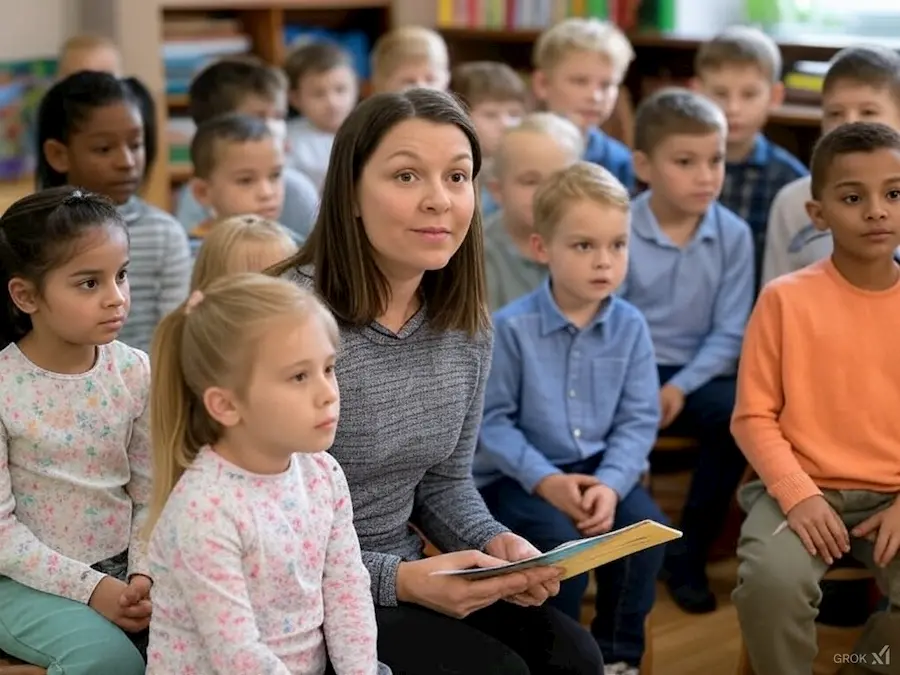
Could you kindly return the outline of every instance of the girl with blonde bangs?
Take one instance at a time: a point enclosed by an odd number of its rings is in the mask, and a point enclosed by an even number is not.
[[[149,563],[154,575],[152,620],[147,675],[186,672],[295,675],[321,675],[325,673],[389,673],[376,659],[376,630],[369,575],[362,563],[346,479],[337,462],[326,452],[333,443],[339,411],[339,394],[333,371],[338,339],[336,321],[314,295],[286,281],[248,272],[216,279],[164,319],[154,337],[151,388],[151,435],[154,446],[154,489],[150,517]]]
[[[219,277],[246,272],[261,272],[295,254],[299,247],[290,232],[281,224],[255,215],[241,215],[227,218],[214,225],[204,240],[195,261],[191,282],[191,291],[203,288]]]

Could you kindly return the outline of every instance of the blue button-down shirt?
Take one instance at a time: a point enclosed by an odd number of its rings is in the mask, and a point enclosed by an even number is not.
[[[610,137],[597,128],[592,128],[587,134],[585,152],[583,156],[583,160],[600,165],[610,171],[626,188],[630,193],[634,193],[636,183],[631,150],[625,145],[619,141]]]
[[[638,483],[656,437],[659,418],[659,382],[649,332],[645,321],[636,308],[621,299],[611,298],[590,324],[579,330],[558,310],[547,281],[541,286],[502,309],[494,315],[495,334],[492,366],[486,387],[484,416],[473,471],[480,488],[505,475],[514,479],[530,493],[543,478],[560,471],[559,467],[604,453],[595,476],[623,497]]]
[[[717,202],[710,206],[692,239],[683,247],[676,246],[661,229],[649,205],[651,191],[647,191],[633,200],[629,268],[620,295],[632,303],[644,314],[649,326],[658,364],[683,367],[670,382],[686,393],[692,393],[714,378],[735,373],[745,328],[754,297],[753,246],[749,225]]]
[[[750,155],[743,162],[727,163],[725,178],[719,201],[749,224],[753,236],[755,248],[755,277],[760,279],[770,209],[777,194],[783,187],[801,177],[808,175],[808,171],[799,159],[783,148],[771,142],[763,134],[758,134]]]

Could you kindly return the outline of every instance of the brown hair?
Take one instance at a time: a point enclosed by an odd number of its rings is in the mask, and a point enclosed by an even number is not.
[[[900,102],[900,55],[891,49],[875,46],[855,46],[841,50],[831,60],[823,82],[823,95],[827,95],[840,82],[850,82],[871,87],[875,89],[887,89],[899,104]]]
[[[257,96],[270,102],[286,94],[287,86],[284,74],[278,69],[255,57],[242,56],[225,58],[208,66],[199,73],[191,83],[189,91],[189,113],[195,124],[199,125],[216,116],[236,111],[248,97]]]
[[[745,26],[730,26],[710,40],[701,44],[695,56],[694,69],[697,74],[702,76],[703,71],[717,70],[725,66],[736,65],[751,65],[757,67],[765,77],[773,83],[780,81],[782,68],[782,59],[779,47],[773,39],[757,28]]]
[[[592,162],[578,161],[573,165],[554,174],[538,188],[535,194],[533,206],[535,229],[537,233],[546,239],[551,238],[567,210],[573,203],[584,200],[590,201],[627,212],[629,208],[630,200],[628,191],[617,178],[606,169]]]
[[[209,414],[203,402],[204,391],[215,386],[232,388],[239,396],[244,393],[252,374],[255,347],[272,321],[285,316],[316,317],[324,323],[335,346],[338,340],[337,328],[333,318],[313,294],[288,281],[259,274],[242,274],[218,279],[202,292],[202,296],[193,295],[163,319],[157,328],[153,339],[150,402],[150,423],[153,448],[153,494],[146,534],[150,534],[174,486],[204,446],[214,444],[220,439],[223,429]]]
[[[475,61],[462,64],[453,69],[449,88],[470,108],[484,102],[501,102],[514,101],[525,104],[528,96],[527,88],[522,78],[506,63],[490,61]]]
[[[716,132],[727,133],[727,123],[723,113],[712,101],[701,95],[683,88],[673,87],[661,89],[640,102],[635,114],[635,126],[634,149],[649,155],[666,139],[674,135],[698,135]]]
[[[402,26],[389,31],[378,38],[370,55],[370,65],[374,87],[377,91],[384,80],[388,78],[401,66],[410,61],[428,61],[449,69],[449,57],[446,42],[436,31],[420,26]]]
[[[352,59],[349,53],[333,41],[319,40],[302,44],[291,51],[288,56],[284,66],[284,70],[288,81],[288,86],[292,89],[297,89],[305,76],[309,74],[317,74],[342,67],[352,67]]]
[[[829,170],[837,158],[844,155],[858,153],[870,153],[880,150],[891,150],[900,153],[900,133],[885,124],[858,122],[841,125],[821,137],[814,149],[810,163],[811,183],[811,194],[814,199],[820,199],[823,188],[827,182]]]
[[[271,129],[265,121],[255,117],[236,113],[229,113],[206,120],[198,126],[190,144],[190,156],[196,178],[207,179],[216,169],[221,145],[227,143],[245,143],[259,141],[272,137]]]
[[[243,215],[226,218],[213,224],[209,233],[202,243],[193,267],[191,283],[191,290],[203,289],[217,278],[233,274],[248,272],[262,272],[269,266],[261,263],[268,253],[276,252],[283,260],[297,253],[298,247],[290,232],[279,223],[254,215]]]
[[[594,18],[573,17],[559,22],[542,32],[534,45],[533,58],[533,65],[535,69],[546,71],[555,68],[563,58],[573,52],[590,52],[604,56],[620,74],[624,74],[635,57],[634,49],[625,34],[614,24]]]
[[[388,132],[397,125],[407,120],[418,119],[459,128],[470,142],[475,178],[480,171],[482,159],[475,129],[458,101],[449,93],[434,90],[412,89],[404,92],[375,94],[356,107],[337,132],[324,184],[319,213],[314,229],[298,254],[273,270],[274,275],[298,266],[313,265],[315,269],[315,288],[340,320],[353,326],[367,325],[381,315],[387,306],[390,291],[388,281],[379,268],[362,224],[354,211],[356,192],[363,169]],[[443,269],[425,271],[420,289],[431,325],[437,330],[459,330],[474,334],[488,327],[490,321],[486,306],[482,220],[477,203],[467,236]]]

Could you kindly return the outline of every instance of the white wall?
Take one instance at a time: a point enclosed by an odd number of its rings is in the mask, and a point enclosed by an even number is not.
[[[55,56],[64,40],[76,32],[78,24],[77,7],[77,0],[0,0],[0,62]]]

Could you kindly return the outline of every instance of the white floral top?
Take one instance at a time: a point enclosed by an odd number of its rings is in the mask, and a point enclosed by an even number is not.
[[[154,586],[147,675],[322,675],[328,658],[338,675],[373,675],[385,672],[376,659],[376,626],[368,572],[362,562],[346,479],[337,462],[327,453],[295,454],[286,473],[268,476],[247,473],[206,448],[178,481],[151,536],[149,555]]]
[[[73,375],[48,372],[30,362],[14,343],[0,351],[0,574],[32,588],[87,604],[103,574],[90,566],[129,550],[129,573],[148,574],[143,548],[137,544],[150,496],[151,465],[148,420],[150,369],[147,355],[118,341],[99,347],[95,366],[86,373]]]

